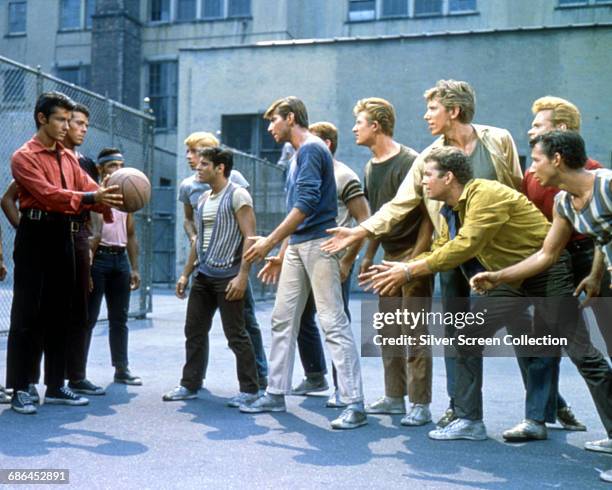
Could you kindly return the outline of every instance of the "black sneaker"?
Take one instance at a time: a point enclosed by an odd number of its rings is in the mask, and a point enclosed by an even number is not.
[[[45,404],[57,404],[75,406],[80,406],[89,404],[89,400],[86,398],[76,394],[69,388],[65,386],[58,389],[48,389],[45,394]]]
[[[37,408],[33,403],[30,396],[27,392],[23,391],[17,391],[13,393],[11,400],[11,408],[15,411],[22,414],[34,414],[37,412]]]
[[[86,379],[74,382],[69,382],[68,387],[75,393],[90,395],[98,396],[105,395],[105,390],[100,386],[95,385],[90,381]]]
[[[132,374],[129,369],[125,368],[126,369],[116,369],[114,377],[114,382],[129,385],[139,386],[142,385],[142,381],[140,377]]]

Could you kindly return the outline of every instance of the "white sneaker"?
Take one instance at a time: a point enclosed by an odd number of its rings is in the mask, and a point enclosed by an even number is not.
[[[428,435],[431,439],[438,440],[458,440],[460,439],[475,440],[479,441],[487,439],[486,429],[482,421],[476,421],[462,418],[458,418],[445,427],[430,431]]]
[[[401,425],[410,426],[421,426],[430,423],[432,419],[431,413],[429,408],[429,404],[413,404],[411,409],[409,413],[404,417],[400,421]]]
[[[366,405],[365,410],[366,414],[405,414],[406,412],[404,401],[403,397],[399,399],[384,396],[376,401],[370,404]]]

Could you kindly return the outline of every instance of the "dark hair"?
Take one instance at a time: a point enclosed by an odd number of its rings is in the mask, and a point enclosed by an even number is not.
[[[425,160],[436,162],[440,172],[452,172],[459,183],[463,185],[473,178],[473,170],[467,156],[463,151],[451,146],[443,146],[432,150],[427,156]]]
[[[549,159],[552,159],[557,152],[561,156],[565,165],[572,169],[579,169],[584,167],[588,159],[583,138],[576,131],[564,131],[554,130],[535,137],[529,142],[532,149],[538,144]]]
[[[310,125],[309,130],[314,134],[324,140],[330,140],[330,151],[334,156],[337,150],[338,138],[338,131],[336,127],[331,123],[327,122],[318,122]]]
[[[294,96],[290,96],[274,101],[269,107],[264,114],[263,119],[271,120],[275,114],[279,114],[284,119],[286,119],[289,113],[293,113],[296,124],[304,128],[308,128],[309,124],[307,109],[304,103],[298,98]]]
[[[74,108],[73,111],[74,112],[79,112],[85,114],[88,118],[90,117],[90,113],[88,107],[80,103],[76,103]]]
[[[221,164],[225,165],[224,166],[224,176],[228,179],[233,167],[233,155],[231,151],[224,149],[220,147],[206,147],[199,151],[199,156],[213,163],[213,166],[216,167]]]
[[[113,154],[120,154],[122,153],[120,149],[112,147],[104,147],[99,153],[97,158],[99,159],[105,156]]]
[[[69,111],[73,111],[75,107],[75,102],[70,98],[64,94],[56,91],[52,91],[48,92],[43,92],[38,98],[35,105],[34,113],[34,117],[37,129],[40,128],[40,123],[38,120],[37,115],[41,113],[48,119],[57,107],[65,109]]]

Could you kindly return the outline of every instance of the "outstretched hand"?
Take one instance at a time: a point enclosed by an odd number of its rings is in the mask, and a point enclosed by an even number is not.
[[[245,253],[243,259],[249,263],[259,262],[265,258],[272,249],[274,245],[270,243],[267,237],[259,236],[252,236],[247,238],[250,240],[254,240],[254,242]]]
[[[470,285],[473,290],[479,294],[486,294],[490,290],[498,287],[501,283],[498,272],[482,272],[477,274],[470,279]]]
[[[333,254],[343,250],[347,248],[354,243],[359,240],[359,238],[356,232],[356,228],[337,227],[329,229],[325,231],[333,236],[324,242],[321,246],[321,250],[328,253]]]

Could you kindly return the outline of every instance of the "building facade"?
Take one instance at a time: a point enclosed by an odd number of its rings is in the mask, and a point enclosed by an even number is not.
[[[193,130],[217,131],[224,143],[275,162],[280,151],[268,135],[261,115],[274,98],[294,94],[306,100],[313,121],[324,119],[336,123],[340,131],[339,157],[360,173],[369,153],[354,144],[351,132],[353,122],[352,107],[359,98],[378,95],[392,101],[398,112],[396,139],[420,151],[432,140],[422,119],[424,110],[423,91],[442,78],[466,79],[475,87],[478,99],[476,122],[509,128],[524,159],[528,153],[526,133],[531,120],[530,101],[548,93],[572,99],[583,111],[583,132],[591,155],[610,167],[612,146],[610,142],[612,105],[607,88],[612,85],[612,0],[314,0],[1,0],[0,5],[0,53],[133,106],[141,109],[147,96],[157,118],[156,144],[179,153],[173,184],[188,174],[182,141]],[[0,84],[2,90],[17,82],[3,73]],[[176,238],[182,240],[182,216],[176,216]],[[177,264],[181,264],[185,255],[178,253]]]

